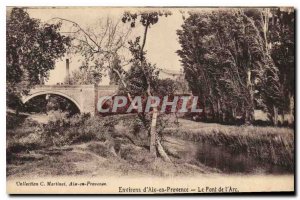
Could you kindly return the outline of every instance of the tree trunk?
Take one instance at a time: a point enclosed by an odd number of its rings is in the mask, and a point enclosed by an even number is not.
[[[245,123],[249,125],[253,123],[254,117],[254,111],[251,109],[246,108],[245,117]]]
[[[202,113],[198,113],[202,116],[201,119],[202,120],[206,121],[207,117],[206,102],[206,98],[204,95],[202,98],[203,100],[200,106],[202,106]],[[197,104],[198,106],[198,101]]]
[[[19,114],[19,106],[17,106],[16,109],[16,115],[18,118]]]
[[[279,113],[280,113],[281,118],[279,119],[281,123],[281,125],[284,125],[285,121],[285,117],[284,113],[285,113],[283,109],[280,109]]]
[[[206,121],[207,119],[207,111],[204,105],[203,106],[202,110],[203,108],[202,113],[202,119],[200,120]],[[201,113],[200,112],[200,114],[201,114]]]
[[[217,113],[216,105],[215,107],[212,101],[210,101],[211,107],[210,106],[211,117],[212,121],[215,121],[216,119],[215,113]]]
[[[155,158],[157,154],[156,149],[156,143],[157,137],[156,128],[158,113],[157,107],[154,107],[153,110],[151,125],[150,130],[150,154],[154,156]]]
[[[226,123],[227,119],[226,121],[226,112],[223,112],[222,115],[222,122],[225,123]]]
[[[237,119],[236,121],[236,108],[232,108],[232,117],[233,123],[236,123]]]
[[[98,105],[98,97],[99,99],[98,90],[98,85],[96,82],[94,85],[94,103],[95,107],[94,114],[95,116],[99,115],[98,108],[97,103]]]
[[[277,126],[278,124],[278,109],[274,104],[273,106],[273,113],[274,111],[273,118],[273,122],[274,126]]]
[[[157,139],[157,147],[159,154],[165,162],[171,162],[171,160],[168,156],[164,150],[164,149],[161,144],[158,138]]]
[[[254,91],[252,81],[251,82],[252,73],[250,68],[248,68],[247,73],[247,86],[249,90],[250,98],[250,100],[246,106],[246,117],[245,122],[248,124],[252,124],[254,119]]]
[[[290,114],[288,122],[290,126],[291,125],[294,123],[294,96],[290,94],[289,95],[289,116]]]
[[[157,106],[156,105],[153,109],[153,111],[150,129],[150,154],[154,156],[156,158],[157,156],[157,154],[156,147],[161,157],[166,161],[170,160],[160,143],[157,136],[156,126],[157,122],[158,112]],[[152,96],[151,91],[151,86],[150,81],[145,71],[144,61],[145,61],[143,57],[144,47],[145,47],[148,29],[150,25],[150,22],[147,21],[147,23],[145,27],[143,40],[142,45],[140,51],[140,57],[141,67],[147,82],[148,86],[147,91],[148,97],[150,97]]]
[[[150,153],[155,159],[157,156],[157,151],[164,161],[168,162],[172,162],[171,161],[161,144],[160,141],[160,140],[157,134],[156,127],[158,115],[158,111],[157,107],[154,107],[153,110],[151,125],[150,134]]]
[[[219,123],[222,115],[220,103],[220,100],[218,100],[217,103],[217,119]]]

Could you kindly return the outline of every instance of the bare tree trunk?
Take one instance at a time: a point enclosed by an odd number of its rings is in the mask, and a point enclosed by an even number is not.
[[[269,9],[267,8],[266,7],[262,13],[263,29],[265,44],[265,46],[267,54],[269,54],[269,47],[267,37],[268,28],[269,20]]]
[[[155,157],[157,157],[156,146],[157,135],[156,128],[158,113],[157,107],[154,107],[152,117],[150,129],[150,154],[154,156]],[[147,76],[145,71],[144,64],[143,51],[145,46],[147,35],[149,25],[147,24],[145,27],[143,41],[140,53],[140,57],[141,67],[146,79],[148,86],[147,91],[148,97],[150,97],[152,96],[151,91],[151,87],[150,82]]]
[[[210,106],[211,104],[210,108],[211,116],[213,121],[217,120],[216,119],[216,116],[215,116],[217,112],[218,112],[216,107],[213,103],[211,99],[210,102]]]
[[[253,122],[254,116],[253,118],[254,113],[253,113],[252,109],[250,109],[246,108],[245,117],[245,123],[249,125],[253,123]]]
[[[15,111],[17,118],[19,115],[19,106],[16,107],[16,113]]]
[[[98,94],[98,83],[95,83],[94,86],[94,103],[95,107],[94,114],[95,116],[99,115],[98,111],[98,107],[97,107],[99,95]]]
[[[161,144],[159,139],[157,139],[157,147],[159,154],[165,162],[171,162],[171,160],[164,150],[164,149]]]
[[[278,109],[274,104],[273,106],[273,112],[274,112],[273,116],[274,114],[273,118],[273,122],[276,127],[278,124]]]
[[[236,108],[232,108],[232,117],[235,124],[236,121]]]
[[[150,129],[150,154],[154,156],[156,159],[157,155],[157,149],[159,154],[165,161],[170,161],[170,159],[166,153],[161,145],[159,140],[157,136],[157,129],[156,129],[158,114],[158,110],[156,105],[153,109],[153,111]],[[148,30],[150,23],[147,22],[147,24],[145,27],[142,45],[140,51],[140,56],[141,68],[145,76],[147,83],[148,86],[147,91],[148,97],[150,97],[152,96],[151,91],[151,84],[149,79],[146,74],[145,68],[145,64],[143,56],[144,47],[145,47]]]
[[[218,98],[217,103],[217,121],[220,122],[221,116],[221,112],[220,101]]]
[[[226,113],[224,111],[222,114],[222,122],[225,123],[226,121]]]
[[[203,111],[202,109],[202,114],[203,120],[206,120],[207,118],[206,101],[206,99],[204,96],[203,99],[202,106],[201,104]]]
[[[153,107],[152,122],[151,120],[150,135],[150,154],[154,156],[155,158],[157,154],[156,149],[156,143],[157,139],[156,139],[157,137],[156,128],[158,113],[156,106],[154,109]]]
[[[289,122],[289,126],[290,125],[294,123],[294,96],[289,93],[289,113],[290,115],[289,120],[290,118]]]
[[[281,110],[280,114],[281,112],[282,124],[286,123],[285,122],[284,110],[282,108]]]
[[[116,73],[120,79],[121,81],[121,82],[125,88],[127,88],[127,84],[125,82],[123,78],[119,72],[119,71],[113,68],[112,69],[115,73],[116,71]],[[127,94],[127,95],[130,102],[134,101],[133,100],[131,95],[128,91]]]
[[[250,108],[248,104],[247,108],[246,113],[246,123],[251,124],[253,123],[254,117],[254,105],[253,107],[254,99],[254,92],[253,85],[251,80],[252,72],[251,74],[251,70],[252,69],[248,68],[247,73],[247,86],[249,90],[250,96]]]

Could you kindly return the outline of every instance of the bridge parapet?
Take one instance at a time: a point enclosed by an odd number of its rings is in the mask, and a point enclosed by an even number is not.
[[[94,88],[95,86],[91,84],[92,85],[38,85],[33,88],[33,89],[42,88]],[[99,88],[97,89],[104,90],[113,90],[117,89],[117,86],[113,85],[101,85],[97,86]]]
[[[102,96],[114,95],[117,90],[117,86],[104,86],[84,85],[39,85],[30,90],[28,95],[22,97],[22,102],[25,103],[31,99],[37,96],[48,94],[49,95],[53,94],[65,97],[74,103],[82,113],[90,113],[93,115],[98,111],[96,110],[98,98]]]

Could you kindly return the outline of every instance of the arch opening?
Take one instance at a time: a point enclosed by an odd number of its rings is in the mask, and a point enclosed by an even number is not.
[[[23,109],[25,112],[34,113],[46,113],[50,111],[51,110],[59,110],[65,112],[67,112],[71,115],[82,112],[81,111],[81,109],[78,103],[72,98],[64,94],[57,92],[39,92],[22,99],[23,105]]]

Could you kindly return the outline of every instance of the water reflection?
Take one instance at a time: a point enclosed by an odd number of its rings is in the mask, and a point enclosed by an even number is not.
[[[198,144],[197,160],[203,164],[210,167],[216,168],[226,173],[253,173],[258,174],[262,173],[267,174],[284,174],[293,173],[293,169],[282,166],[276,165],[269,163],[264,163],[252,157],[245,152],[229,152],[228,149],[223,146],[217,146],[205,143],[203,143],[200,145]]]

